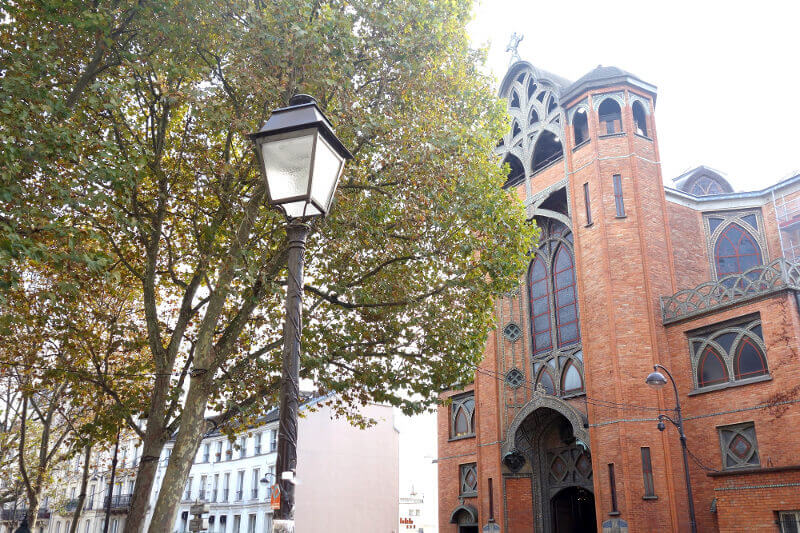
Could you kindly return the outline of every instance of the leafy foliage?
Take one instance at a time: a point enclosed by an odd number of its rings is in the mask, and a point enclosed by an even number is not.
[[[86,3],[73,0],[2,4],[0,31],[0,139],[7,148],[0,156],[0,267],[5,299],[22,282],[28,262],[45,265],[79,293],[102,299],[130,287],[124,328],[139,324],[147,346],[129,330],[114,332],[131,345],[113,353],[145,353],[130,360],[133,370],[152,372],[152,395],[137,393],[137,384],[118,383],[100,389],[122,402],[116,388],[129,386],[121,416],[148,415],[147,434],[163,443],[175,428],[191,432],[183,394],[221,413],[217,423],[258,413],[276,399],[282,328],[286,248],[283,216],[265,206],[265,192],[247,134],[298,91],[315,95],[355,157],[346,169],[331,216],[314,223],[307,250],[302,373],[321,390],[338,392],[338,413],[354,415],[352,408],[369,401],[388,402],[411,414],[425,409],[443,389],[468,378],[481,353],[491,324],[492,298],[516,285],[535,235],[517,199],[502,190],[505,171],[490,154],[508,119],[479,68],[484,54],[470,49],[465,29],[472,3],[466,0],[347,1],[295,0],[258,1],[226,0]],[[86,277],[81,283],[68,280],[74,269]],[[105,296],[93,291],[91,277],[95,277]]]

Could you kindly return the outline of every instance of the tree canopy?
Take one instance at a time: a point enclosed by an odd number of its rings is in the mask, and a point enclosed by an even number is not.
[[[123,417],[146,416],[145,445],[154,454],[177,427],[187,453],[173,453],[165,481],[182,488],[190,444],[199,442],[206,405],[221,414],[217,423],[249,415],[275,403],[282,331],[286,249],[284,216],[266,206],[264,188],[247,135],[298,91],[314,95],[355,157],[346,167],[330,216],[313,222],[306,257],[302,375],[322,390],[337,392],[339,413],[351,414],[366,401],[388,402],[414,414],[434,402],[440,391],[467,379],[480,357],[491,325],[493,298],[517,284],[535,235],[517,198],[502,189],[506,171],[491,154],[508,120],[487,76],[480,71],[484,53],[471,49],[465,28],[472,7],[469,0],[293,0],[111,1],[48,0],[0,4],[0,160],[0,298],[12,297],[31,264],[41,264],[67,278],[73,269],[98,278],[97,291],[107,291],[109,281],[125,285],[134,300],[126,327],[140,326],[146,356],[132,360],[137,372],[150,372],[152,394],[131,394],[140,404],[124,401]],[[92,283],[69,284],[65,286],[96,296]],[[157,514],[170,496],[162,489]],[[117,372],[125,371],[125,357],[115,362]]]

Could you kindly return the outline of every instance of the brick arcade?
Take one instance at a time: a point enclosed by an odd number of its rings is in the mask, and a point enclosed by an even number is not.
[[[800,280],[800,174],[755,192],[735,192],[721,173],[701,165],[663,185],[655,120],[656,87],[616,67],[598,67],[574,83],[518,60],[509,69],[499,88],[513,122],[496,150],[511,169],[505,187],[516,192],[542,230],[540,242],[520,287],[496,302],[497,329],[491,334],[472,385],[448,392],[438,414],[439,523],[441,533],[497,530],[505,532],[688,531],[688,503],[680,445],[675,427],[657,430],[657,414],[670,414],[674,401],[671,385],[657,392],[643,382],[658,362],[674,375],[683,408],[698,531],[797,531],[800,526],[800,431],[800,317],[797,297]]]

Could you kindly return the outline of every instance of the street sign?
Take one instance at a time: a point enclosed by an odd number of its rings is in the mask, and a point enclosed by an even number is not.
[[[279,510],[281,505],[280,496],[280,488],[278,484],[274,484],[271,488],[270,493],[270,501],[271,509],[275,510]]]
[[[194,518],[189,521],[189,531],[194,532],[199,532],[208,530],[208,518]]]
[[[191,505],[190,510],[190,514],[195,515],[200,515],[205,514],[210,512],[210,505],[207,503],[196,503]]]

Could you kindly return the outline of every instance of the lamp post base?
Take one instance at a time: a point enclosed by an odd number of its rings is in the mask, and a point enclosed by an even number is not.
[[[273,520],[273,526],[272,533],[295,533],[295,524],[294,520]]]

